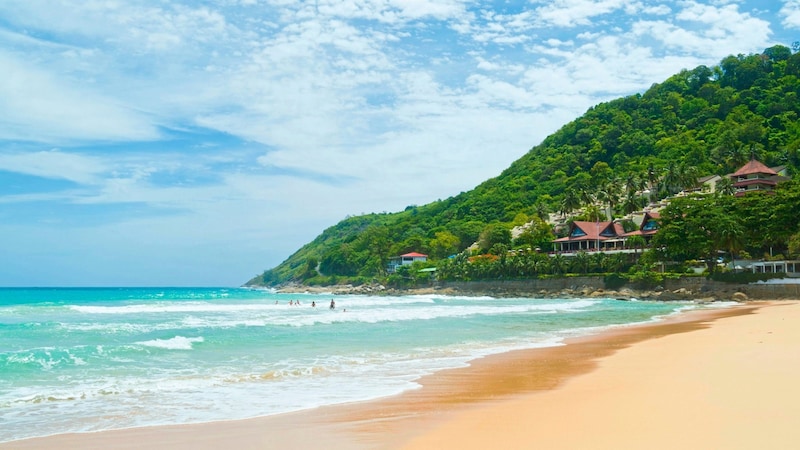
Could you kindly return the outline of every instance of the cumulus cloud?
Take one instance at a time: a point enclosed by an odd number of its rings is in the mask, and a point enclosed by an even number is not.
[[[627,6],[631,0],[557,0],[552,2],[542,2],[546,5],[536,8],[536,15],[546,24],[562,27],[574,27],[580,25],[586,25],[590,23],[590,19],[617,11]]]
[[[800,28],[800,0],[785,0],[782,9],[781,7],[780,13],[783,17],[782,21],[783,25],[789,28]]]

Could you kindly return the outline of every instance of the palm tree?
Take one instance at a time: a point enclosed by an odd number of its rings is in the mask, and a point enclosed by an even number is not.
[[[665,170],[664,175],[661,181],[664,189],[670,195],[676,193],[680,190],[680,186],[682,182],[681,176],[680,169],[675,162],[670,162],[668,166]]]
[[[724,176],[716,183],[715,192],[718,195],[733,195],[736,190],[733,185],[733,181],[729,176]]]
[[[580,200],[576,192],[572,189],[567,189],[564,193],[561,203],[561,210],[562,216],[565,216],[573,211],[577,209],[581,206]]]
[[[550,256],[544,255],[546,257],[537,259],[534,266],[536,274],[542,274],[546,273],[550,271],[552,266]],[[556,258],[551,258],[554,259]]]
[[[612,220],[615,207],[619,202],[620,198],[619,191],[616,185],[616,180],[610,180],[607,184],[598,190],[597,194],[598,200],[608,205],[606,213],[608,220]]]
[[[717,223],[716,238],[716,244],[723,249],[728,250],[731,256],[731,261],[733,270],[736,271],[735,258],[735,253],[741,250],[744,245],[744,229],[739,223],[732,219],[728,219]]]
[[[631,213],[640,209],[642,205],[642,197],[640,197],[634,193],[628,193],[623,200],[622,207],[623,211],[627,214]]]
[[[550,260],[551,264],[550,265],[552,270],[554,274],[559,274],[563,273],[566,265],[566,261],[564,257],[560,254],[556,254]]]
[[[628,196],[635,195],[645,187],[644,180],[638,176],[634,172],[630,172],[625,178],[624,187],[625,195]]]
[[[697,185],[698,176],[698,172],[696,167],[692,166],[682,163],[679,167],[679,172],[680,186],[682,190],[693,188]]]
[[[639,256],[638,255],[639,249],[643,249],[646,244],[644,237],[640,235],[633,235],[627,238],[626,243],[629,248],[634,248],[634,260],[638,263]]]
[[[574,257],[572,262],[573,270],[582,274],[587,274],[588,270],[590,259],[589,255],[584,251],[579,251]]]

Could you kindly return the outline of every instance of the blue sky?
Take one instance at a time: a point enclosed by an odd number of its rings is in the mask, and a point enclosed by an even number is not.
[[[542,139],[599,102],[642,91],[684,68],[717,64],[725,55],[758,52],[770,46],[800,40],[800,0],[748,1],[722,0],[686,1],[580,0],[480,1],[444,0],[182,0],[2,0],[0,10],[0,286],[237,285],[280,262],[327,227],[350,215],[399,210],[456,195],[499,173]]]

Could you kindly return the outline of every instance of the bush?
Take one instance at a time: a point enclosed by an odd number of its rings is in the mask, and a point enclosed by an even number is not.
[[[663,285],[665,275],[660,273],[651,271],[637,271],[628,274],[629,280],[637,289],[651,289],[655,287]]]
[[[763,273],[741,272],[737,273],[731,272],[716,272],[709,275],[708,278],[712,280],[726,283],[747,284],[777,278],[782,278],[786,275],[782,273]]]

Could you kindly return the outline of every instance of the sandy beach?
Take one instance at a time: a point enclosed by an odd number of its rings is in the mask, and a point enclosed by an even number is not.
[[[800,358],[797,351],[800,338],[800,302],[758,302],[721,310],[694,311],[654,325],[625,327],[595,336],[574,340],[565,346],[512,352],[474,361],[469,368],[443,371],[420,380],[423,388],[384,400],[324,408],[258,419],[179,426],[152,427],[85,434],[68,434],[1,444],[0,448],[31,449],[96,448],[223,448],[252,449],[320,447],[339,449],[383,448],[388,449],[541,448],[545,449],[668,448],[709,449],[793,448],[800,438],[796,423],[800,416]]]

